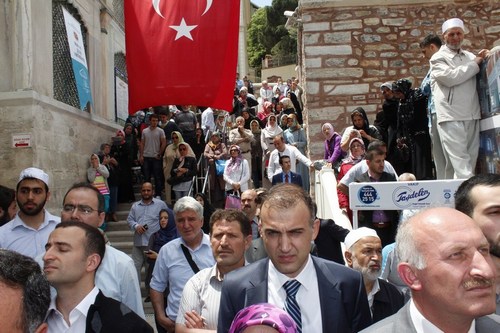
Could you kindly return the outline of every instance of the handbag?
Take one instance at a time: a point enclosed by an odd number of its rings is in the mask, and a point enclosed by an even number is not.
[[[239,191],[233,191],[232,193],[228,193],[226,197],[225,205],[225,209],[232,208],[237,209],[241,209],[241,199],[239,193]]]
[[[226,160],[218,159],[220,160],[215,160],[216,174],[218,176],[220,176],[224,174],[225,164],[226,166]]]

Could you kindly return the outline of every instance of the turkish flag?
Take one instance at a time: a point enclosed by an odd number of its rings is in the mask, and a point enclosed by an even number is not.
[[[240,0],[125,0],[125,27],[126,55],[129,89],[129,113],[133,114],[138,110],[146,107],[164,105],[190,105],[207,106],[228,110],[232,110],[232,105],[237,63],[240,8]]]

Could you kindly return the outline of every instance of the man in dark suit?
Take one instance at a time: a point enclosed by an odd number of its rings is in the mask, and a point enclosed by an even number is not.
[[[310,256],[311,243],[319,232],[319,220],[315,219],[312,199],[302,188],[289,184],[279,184],[271,188],[261,207],[261,237],[269,257],[232,272],[225,277],[221,293],[218,332],[227,332],[236,313],[245,307],[256,303],[267,302],[287,310],[304,333],[314,332],[337,333],[357,332],[369,325],[371,321],[366,294],[360,273],[333,262]]]
[[[397,211],[381,210],[361,210],[359,213],[359,226],[362,226],[375,229],[382,242],[382,245],[385,246],[394,242],[399,216]],[[397,181],[394,175],[384,171],[385,156],[385,152],[376,145],[369,145],[368,147],[365,159],[366,160],[359,163],[367,163],[368,167],[368,171],[364,173],[355,179],[356,182],[378,182]]]
[[[319,233],[314,241],[316,248],[316,252],[318,257],[333,261],[343,265],[345,264],[340,242],[343,242],[349,232],[350,231],[337,224],[331,219],[319,219],[320,223]]]
[[[153,333],[152,327],[142,318],[123,304],[111,298],[106,297],[95,285],[95,274],[105,254],[106,245],[102,233],[96,228],[81,222],[72,221],[70,222],[61,222],[50,235],[45,247],[46,251],[43,257],[44,267],[44,272],[50,284],[56,289],[57,295],[52,301],[47,316],[47,323],[51,332],[68,332],[68,327],[75,332],[110,332]]]
[[[411,290],[412,298],[404,307],[395,314],[376,323],[362,332],[388,333],[411,332],[422,332],[423,327],[432,327],[432,331],[453,332],[470,332],[474,325],[476,333],[500,332],[500,324],[493,319],[485,316],[495,311],[495,267],[489,253],[489,244],[481,230],[469,216],[451,208],[440,207],[425,210],[415,215],[400,226],[396,239],[396,251],[401,260],[398,266],[398,273]]]
[[[279,163],[283,171],[273,176],[272,181],[272,186],[280,183],[290,183],[295,184],[302,187],[302,179],[300,174],[295,173],[291,171],[291,161],[290,157],[286,155],[279,156]]]
[[[349,267],[354,269],[362,273],[366,292],[368,296],[368,300],[374,323],[394,314],[404,305],[404,296],[394,285],[379,278],[381,273],[382,247],[380,239],[375,230],[364,227],[350,231],[346,237],[344,242],[346,247],[345,257]]]

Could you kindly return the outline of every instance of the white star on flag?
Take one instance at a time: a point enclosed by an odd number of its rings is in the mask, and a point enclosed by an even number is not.
[[[185,37],[191,40],[193,40],[192,36],[190,32],[190,31],[194,29],[198,26],[196,25],[188,26],[185,21],[183,17],[179,26],[168,26],[171,28],[177,31],[176,35],[175,40],[177,40],[182,37]]]

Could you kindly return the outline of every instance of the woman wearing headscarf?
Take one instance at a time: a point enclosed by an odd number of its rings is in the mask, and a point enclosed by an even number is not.
[[[295,146],[304,156],[307,145],[307,141],[305,133],[303,128],[299,124],[297,120],[297,115],[293,113],[287,116],[287,129],[284,131],[283,136],[287,144]],[[296,172],[301,175],[303,187],[306,191],[309,191],[310,182],[309,179],[309,168],[302,163],[298,163],[296,166]]]
[[[281,99],[281,101],[280,102],[283,108],[282,113],[283,114],[289,115],[290,114],[296,114],[294,106],[290,98],[284,97],[286,98]]]
[[[289,314],[275,305],[266,303],[261,303],[257,304],[251,305],[239,311],[234,318],[228,333],[264,332],[271,332],[270,331],[277,333],[298,333],[295,322]]]
[[[178,144],[178,148],[179,156],[174,159],[170,175],[168,182],[171,186],[177,200],[189,194],[193,179],[197,172],[197,166],[195,154],[188,143],[184,142]]]
[[[362,139],[358,138],[354,138],[350,141],[349,148],[349,153],[347,157],[343,160],[340,166],[339,172],[337,176],[337,181],[340,181],[345,174],[356,164],[363,160],[365,153],[365,147]],[[345,209],[349,218],[352,224],[352,218],[353,218],[351,209],[349,207],[349,197],[345,194],[339,190],[337,190],[339,206],[341,209]]]
[[[374,140],[382,140],[382,136],[376,127],[370,124],[365,111],[362,107],[357,107],[352,111],[350,116],[353,125],[346,128],[343,133],[341,143],[341,147],[344,152],[348,151],[350,140],[356,136],[350,132],[354,129],[358,130],[364,143],[365,147],[368,147],[369,143]]]
[[[14,218],[17,212],[17,207],[15,197],[15,190],[8,188],[4,186],[0,185],[0,226],[5,224]]]
[[[250,124],[250,128],[254,137],[254,141],[252,141],[251,146],[252,163],[251,164],[252,175],[251,175],[255,188],[261,187],[262,179],[262,156],[263,158],[262,148],[260,140],[261,136],[261,129],[260,124],[257,120],[253,120]]]
[[[225,182],[225,191],[238,191],[241,193],[248,189],[248,181],[250,178],[250,171],[249,166],[247,161],[242,157],[241,150],[238,145],[231,145],[229,150],[230,158],[226,163],[223,178]]]
[[[135,201],[135,196],[133,188],[132,177],[133,172],[132,169],[137,160],[138,147],[137,138],[135,134],[135,130],[132,124],[126,123],[124,127],[123,131],[118,131],[116,136],[120,136],[123,132],[123,137],[120,143],[120,149],[122,152],[119,157],[119,161],[120,169],[119,168],[120,179],[118,191],[118,202],[131,202]]]
[[[269,162],[269,157],[272,151],[275,149],[273,140],[275,136],[283,133],[283,130],[277,124],[277,118],[275,114],[269,115],[267,124],[265,128],[261,132],[261,138],[260,140],[263,153],[263,163],[262,167],[263,173],[263,186],[267,188],[271,188],[271,183],[268,178],[265,174],[267,170],[267,166]]]
[[[301,125],[303,124],[302,109],[300,102],[298,98],[294,92],[290,90],[287,92],[287,96],[291,101],[294,107],[295,111],[295,112],[297,115],[297,122]]]
[[[216,161],[221,160],[225,160],[227,156],[227,152],[225,144],[221,140],[220,134],[218,132],[214,132],[211,136],[210,141],[206,144],[205,148],[204,155],[208,162],[209,172],[210,194],[211,200],[213,205],[218,208],[222,208],[224,205],[224,195],[223,195],[225,186],[224,182],[223,175],[217,175],[216,168]]]
[[[261,121],[261,123],[267,123],[267,119],[273,112],[273,105],[271,102],[267,101],[263,103],[261,109],[258,113],[257,116]]]
[[[104,165],[100,163],[98,154],[93,153],[90,157],[90,166],[87,170],[87,178],[90,183],[99,190],[99,191],[104,197],[105,201],[105,205],[104,210],[107,215],[109,211],[110,192],[107,180],[110,174],[108,168]],[[104,231],[106,227],[106,220],[101,227]]]
[[[215,208],[212,205],[207,196],[203,193],[198,193],[195,195],[195,199],[203,206],[203,224],[202,229],[205,234],[209,234],[210,230],[210,227],[209,227],[211,215],[215,212]]]
[[[326,123],[322,125],[322,132],[325,138],[324,145],[325,152],[324,153],[324,159],[330,167],[334,168],[341,160],[343,154],[340,143],[341,139],[340,135],[334,131],[334,126],[330,123]]]
[[[148,245],[148,250],[146,254],[148,265],[145,281],[145,285],[149,287],[150,282],[152,277],[152,273],[155,265],[158,254],[161,248],[170,241],[179,237],[176,226],[173,212],[165,209],[161,209],[159,215],[159,220],[160,228],[158,231],[151,235]],[[147,301],[149,297],[149,290],[147,290],[147,296],[145,301]]]
[[[172,204],[172,194],[171,196],[172,188],[168,182],[168,180],[171,176],[172,165],[173,165],[175,158],[180,157],[179,150],[178,152],[178,147],[180,143],[184,142],[182,135],[179,131],[172,131],[172,143],[166,147],[164,154],[163,161],[163,170],[165,181],[165,201],[170,207]]]

